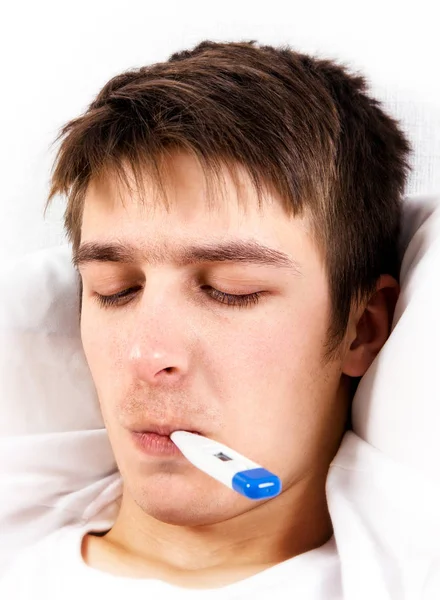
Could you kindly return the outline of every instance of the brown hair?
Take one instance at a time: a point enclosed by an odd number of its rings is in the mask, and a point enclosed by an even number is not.
[[[147,168],[163,193],[161,158],[175,148],[187,150],[199,160],[207,176],[208,198],[212,197],[211,181],[217,181],[221,166],[227,165],[234,178],[236,164],[243,165],[251,177],[260,202],[265,186],[272,186],[280,195],[288,212],[294,215],[311,214],[316,239],[324,257],[329,279],[333,314],[329,331],[329,348],[336,348],[344,333],[352,304],[372,293],[378,277],[385,272],[398,278],[397,240],[400,226],[401,199],[408,170],[409,144],[396,122],[383,111],[378,101],[368,96],[365,78],[332,61],[316,58],[297,52],[286,46],[276,48],[254,42],[219,43],[204,40],[193,49],[173,54],[167,61],[128,71],[112,78],[102,89],[83,115],[68,122],[55,141],[62,140],[52,172],[51,188],[45,209],[57,193],[68,195],[68,202],[64,217],[67,236],[76,251],[80,244],[83,207],[87,186],[92,178],[113,173],[129,187],[124,166],[130,165],[138,190],[143,190],[142,180]]]

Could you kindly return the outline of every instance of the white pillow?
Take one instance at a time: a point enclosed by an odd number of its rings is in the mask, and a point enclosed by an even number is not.
[[[404,207],[404,218],[401,246],[403,257],[401,272],[401,293],[396,308],[391,336],[360,383],[353,402],[353,429],[362,438],[389,456],[425,472],[429,477],[440,479],[440,309],[440,196],[413,196],[407,198]]]
[[[104,427],[94,386],[81,344],[78,318],[79,304],[77,276],[71,263],[71,252],[68,246],[45,249],[29,254],[14,262],[0,268],[0,435],[16,435],[94,429]]]
[[[117,486],[119,474],[102,418],[95,389],[81,345],[78,317],[79,302],[76,276],[70,261],[71,253],[69,247],[57,247],[30,254],[7,266],[0,267],[0,575],[22,550],[65,526],[87,522],[87,515],[102,493],[113,494],[109,512],[117,512],[117,490],[113,493],[112,483]]]

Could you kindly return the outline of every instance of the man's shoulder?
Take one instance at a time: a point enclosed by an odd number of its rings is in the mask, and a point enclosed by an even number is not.
[[[24,573],[27,579],[32,580],[34,576],[41,577],[48,571],[53,571],[55,566],[66,565],[66,558],[74,558],[80,550],[81,540],[83,533],[83,528],[78,526],[68,526],[60,529],[50,534],[37,542],[30,545],[23,549],[10,563],[6,564],[5,568],[0,575],[0,583],[9,580],[19,581]]]
[[[90,528],[76,525],[63,528],[47,536],[38,542],[25,548],[6,568],[0,575],[0,598],[10,598],[16,600],[25,600],[43,597],[50,600],[61,597],[68,598],[78,598],[78,592],[84,589],[83,564],[81,556],[81,547],[83,538]]]
[[[433,510],[440,500],[440,486],[439,482],[426,476],[426,474],[403,462],[399,461],[365,441],[352,431],[348,431],[345,435],[339,449],[330,466],[327,487],[329,493],[344,490],[344,492],[360,490],[366,494],[366,490],[385,496],[391,500],[393,496],[398,495],[398,504],[402,507],[409,503],[414,504],[413,509],[421,500],[424,494],[435,499],[436,504],[432,504]],[[415,497],[413,493],[417,488],[418,492]]]
[[[386,486],[394,487],[397,483],[401,486],[412,485],[416,484],[428,489],[436,496],[440,493],[440,486],[439,482],[426,476],[426,474],[405,463],[397,460],[383,451],[375,447],[350,430],[346,433],[336,454],[330,466],[330,480],[344,472],[352,478],[357,477],[363,482],[371,484],[371,479],[367,482],[366,475],[371,474],[375,481],[382,483]]]
[[[345,436],[339,450],[331,464],[327,482],[327,499],[343,571],[355,570],[353,565],[362,564],[365,573],[370,572],[370,580],[379,579],[386,573],[388,579],[394,575],[397,581],[401,581],[403,572],[405,578],[424,578],[431,562],[439,559],[440,519],[438,508],[440,504],[440,486],[421,472],[388,456],[362,439],[350,430]],[[379,581],[377,590],[387,582]]]

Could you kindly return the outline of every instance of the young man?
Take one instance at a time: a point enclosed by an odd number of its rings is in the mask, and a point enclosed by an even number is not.
[[[123,484],[120,510],[110,526],[99,525],[99,501],[88,525],[49,537],[5,577],[20,599],[18,578],[25,569],[34,596],[94,597],[119,598],[122,592],[159,593],[178,598],[194,593],[231,598],[274,592],[280,597],[322,599],[351,597],[350,576],[367,579],[377,597],[404,597],[388,595],[388,578],[394,567],[370,557],[371,538],[355,529],[348,509],[346,522],[329,509],[326,486],[329,467],[347,430],[353,390],[387,339],[398,290],[397,241],[409,146],[398,126],[366,92],[364,80],[332,62],[311,58],[288,49],[245,43],[202,43],[192,50],[175,54],[167,61],[114,77],[102,90],[85,114],[64,126],[49,201],[59,192],[68,196],[65,224],[81,280],[81,338]],[[179,429],[194,431],[230,446],[277,474],[282,479],[283,493],[269,501],[249,501],[195,468],[173,447],[168,434]],[[341,449],[342,462],[365,448],[351,438]],[[353,547],[351,572],[344,572],[351,556],[345,552],[347,538]],[[356,598],[364,598],[361,583]]]

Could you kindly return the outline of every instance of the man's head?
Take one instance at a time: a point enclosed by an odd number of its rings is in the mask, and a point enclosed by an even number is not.
[[[174,54],[169,61],[117,76],[106,85],[84,115],[65,125],[49,199],[59,192],[69,195],[65,223],[82,279],[81,336],[125,488],[138,506],[153,516],[173,523],[204,523],[220,521],[249,509],[249,503],[181,461],[140,458],[128,431],[162,424],[195,430],[227,444],[279,474],[287,491],[303,480],[322,480],[341,438],[348,411],[350,378],[362,376],[386,339],[396,289],[400,199],[407,169],[408,144],[396,125],[365,92],[365,81],[331,62],[252,43],[224,44],[204,42],[191,51]],[[117,303],[103,308],[98,297],[125,292]],[[119,262],[114,244],[131,245],[133,252],[119,251]]]

